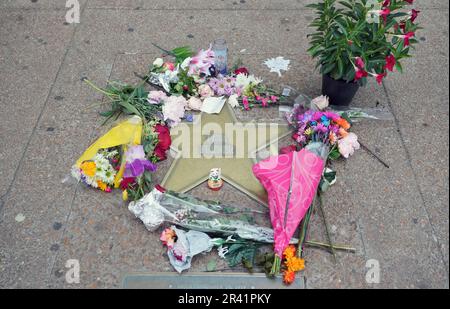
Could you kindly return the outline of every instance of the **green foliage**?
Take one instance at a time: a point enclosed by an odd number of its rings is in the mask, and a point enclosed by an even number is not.
[[[110,102],[110,109],[100,113],[101,116],[106,117],[105,123],[112,119],[118,119],[122,114],[129,115],[136,115],[142,118],[144,122],[146,121],[150,121],[155,118],[156,114],[161,111],[161,106],[157,105],[148,104],[147,100],[148,94],[144,87],[143,82],[137,86],[129,85],[117,82],[109,82],[105,89],[101,89],[88,80],[85,80],[86,83],[107,97]]]
[[[153,43],[151,44],[163,52],[175,58],[175,59],[176,64],[181,64],[186,58],[191,57],[193,56],[193,52],[190,46],[188,46],[178,47],[171,50],[167,50]]]
[[[129,186],[127,190],[129,200],[134,201],[136,201],[142,198],[146,193],[150,192],[153,188],[152,174],[148,171],[145,171],[143,175],[137,178],[137,183]]]
[[[379,74],[384,73],[385,58],[390,54],[394,55],[397,61],[409,57],[410,47],[404,47],[402,38],[395,36],[410,32],[415,32],[419,27],[411,22],[407,13],[403,10],[407,2],[399,0],[392,0],[389,8],[392,12],[386,17],[386,22],[379,16],[379,22],[369,22],[368,17],[373,8],[368,7],[368,0],[343,0],[338,2],[334,0],[323,0],[316,4],[311,4],[307,7],[314,9],[317,16],[309,26],[315,28],[315,32],[309,35],[311,45],[308,51],[312,57],[317,59],[317,66],[322,74],[328,74],[334,79],[338,80],[342,79],[348,82],[355,80],[354,58],[361,57],[364,61],[368,72]],[[405,28],[404,33],[398,26],[401,22],[405,22]],[[397,70],[401,72],[403,67],[397,62]],[[417,43],[416,39],[411,39],[411,45]],[[360,81],[363,85],[368,81],[364,78]],[[381,4],[383,0],[376,0]]]
[[[251,242],[247,242],[243,241],[244,242],[239,242],[232,244],[228,247],[228,252],[225,257],[230,267],[234,267],[242,263],[245,268],[251,272],[252,272],[255,258],[258,247],[257,245]]]
[[[186,96],[196,96],[197,86],[195,81],[193,77],[189,76],[188,77],[187,71],[183,70],[180,69],[178,76],[179,80],[180,81],[176,84],[171,84],[171,91],[172,93]],[[187,89],[185,89],[185,86],[187,86]]]
[[[328,159],[331,160],[336,160],[340,158],[341,156],[341,155],[337,147],[334,147],[330,152],[328,156]]]

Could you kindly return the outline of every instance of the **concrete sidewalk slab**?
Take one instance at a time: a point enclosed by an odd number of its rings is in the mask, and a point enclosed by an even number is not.
[[[0,14],[0,35],[1,39],[0,50],[0,82],[2,86],[2,94],[0,100],[4,116],[0,122],[0,139],[5,147],[0,148],[0,158],[2,162],[9,162],[0,166],[0,176],[7,185],[0,187],[0,198],[6,193],[13,178],[26,145],[39,117],[41,109],[46,103],[47,97],[52,86],[71,38],[73,30],[58,22],[59,13],[25,12],[2,12]]]

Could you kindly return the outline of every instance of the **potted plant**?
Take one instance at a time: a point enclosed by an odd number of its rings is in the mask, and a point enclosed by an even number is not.
[[[410,57],[411,47],[416,44],[415,33],[419,28],[415,21],[420,11],[407,9],[407,6],[413,4],[414,0],[343,0],[338,3],[334,0],[325,0],[315,4],[311,4],[307,6],[315,10],[317,16],[309,26],[315,28],[315,32],[309,35],[311,47],[307,50],[312,57],[318,60],[317,66],[323,76],[322,93],[330,98],[330,103],[334,105],[349,105],[360,86],[365,86],[369,77],[374,77],[380,85],[388,72],[396,70],[402,73],[402,67],[400,60]]]

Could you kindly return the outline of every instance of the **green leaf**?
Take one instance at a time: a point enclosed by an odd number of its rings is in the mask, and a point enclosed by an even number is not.
[[[337,148],[333,148],[332,151],[330,151],[328,158],[330,160],[336,160],[340,158],[341,156],[341,155],[338,149]]]
[[[397,61],[395,65],[396,69],[401,73],[403,73],[403,68],[400,62]]]

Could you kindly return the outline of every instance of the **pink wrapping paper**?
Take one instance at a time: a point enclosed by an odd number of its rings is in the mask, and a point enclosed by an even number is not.
[[[269,205],[271,220],[274,232],[275,244],[275,253],[281,257],[283,252],[288,245],[299,224],[304,217],[314,198],[324,167],[324,161],[320,157],[306,149],[299,151],[272,157],[258,163],[253,166],[253,172],[268,192]],[[292,193],[290,198],[288,214],[286,226],[284,226],[284,222],[286,206],[291,178],[292,162],[293,158],[295,160],[294,165],[294,171],[292,186]]]

